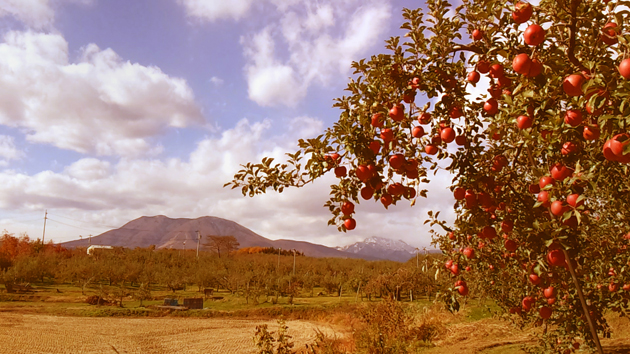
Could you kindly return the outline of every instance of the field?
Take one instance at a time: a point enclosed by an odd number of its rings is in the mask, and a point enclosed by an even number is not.
[[[0,353],[255,353],[253,335],[257,325],[268,324],[270,332],[278,329],[277,318],[285,318],[296,349],[314,341],[316,328],[329,336],[352,342],[352,332],[357,323],[355,316],[357,309],[373,306],[379,302],[355,302],[355,298],[347,295],[342,297],[324,296],[295,298],[295,305],[288,305],[285,298],[279,298],[279,303],[264,302],[258,305],[247,304],[245,300],[225,292],[217,293],[224,298],[219,301],[205,300],[203,310],[166,312],[155,308],[164,297],[173,297],[173,293],[166,290],[154,292],[154,300],[145,301],[141,308],[139,302],[126,299],[122,306],[95,306],[86,304],[79,288],[69,286],[55,287],[42,285],[34,287],[34,292],[27,294],[7,294],[0,291]],[[416,351],[429,354],[464,353],[524,353],[521,347],[535,342],[535,330],[520,331],[497,316],[492,305],[472,300],[458,314],[451,314],[425,300],[403,303],[418,319],[415,325],[428,325],[435,329],[436,335]],[[609,318],[615,334],[613,338],[604,340],[607,353],[630,353],[630,322],[624,318]],[[180,298],[200,295],[192,286],[185,291],[178,291],[174,296]],[[92,287],[85,295],[95,294],[98,290]]]

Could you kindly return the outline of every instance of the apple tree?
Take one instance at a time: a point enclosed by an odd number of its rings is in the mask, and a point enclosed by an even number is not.
[[[451,173],[456,215],[453,225],[439,219],[437,212],[428,213],[435,243],[450,258],[445,267],[452,278],[452,296],[444,297],[450,309],[458,308],[459,297],[469,295],[467,278],[485,282],[485,290],[509,315],[529,324],[543,326],[542,343],[552,349],[571,353],[582,342],[601,351],[598,337],[611,334],[603,314],[611,312],[627,315],[630,310],[630,175],[630,70],[628,20],[630,1],[542,0],[538,5],[502,0],[464,1],[455,9],[448,1],[428,0],[424,9],[403,9],[405,37],[386,40],[387,53],[355,62],[346,95],[334,101],[341,112],[339,120],[316,139],[299,140],[299,149],[280,164],[267,157],[259,163],[246,163],[229,184],[249,196],[303,186],[329,172],[338,177],[325,204],[333,215],[329,222],[343,231],[353,230],[360,221],[353,206],[373,199],[385,207],[408,200],[413,205],[419,197],[427,197],[427,184],[440,168]]]

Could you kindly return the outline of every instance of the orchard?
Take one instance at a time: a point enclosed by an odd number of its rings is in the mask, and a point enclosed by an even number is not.
[[[456,215],[453,225],[439,219],[436,212],[429,213],[429,222],[435,230],[434,243],[448,256],[447,272],[452,279],[451,293],[443,297],[450,309],[457,309],[462,297],[476,295],[469,288],[470,281],[485,282],[485,290],[515,321],[544,328],[540,337],[544,350],[569,354],[582,344],[601,351],[598,338],[611,335],[604,316],[610,312],[626,316],[630,310],[630,50],[628,1],[583,0],[541,1],[539,5],[501,0],[467,1],[455,9],[447,1],[429,0],[423,9],[403,10],[405,37],[386,40],[387,53],[353,63],[354,75],[347,88],[350,94],[336,100],[334,105],[342,111],[339,120],[320,137],[299,141],[299,151],[289,155],[287,163],[275,164],[267,157],[260,164],[247,163],[228,184],[250,196],[272,190],[303,186],[333,170],[337,179],[326,205],[340,231],[350,231],[362,223],[354,205],[374,200],[386,207],[407,200],[414,206],[418,198],[427,196],[426,184],[437,168],[451,172]]]

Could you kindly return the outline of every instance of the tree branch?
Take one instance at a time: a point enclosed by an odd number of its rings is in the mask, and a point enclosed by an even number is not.
[[[576,34],[577,16],[577,9],[582,0],[571,0],[571,23],[569,27],[570,31],[569,46],[567,52],[568,57],[571,63],[582,71],[586,71],[590,73],[590,70],[585,67],[575,56]]]

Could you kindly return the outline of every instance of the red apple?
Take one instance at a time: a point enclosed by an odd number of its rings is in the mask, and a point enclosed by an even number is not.
[[[448,127],[443,129],[442,130],[440,134],[441,139],[446,143],[448,143],[452,142],[455,138],[455,132],[452,128]]]
[[[547,255],[547,259],[550,265],[555,266],[563,266],[567,263],[566,262],[565,256],[562,250],[558,249],[554,249],[554,250],[549,251]]]
[[[482,39],[483,37],[483,32],[481,30],[477,29],[474,29],[472,33],[472,37],[474,41],[478,41]]]
[[[425,146],[425,152],[429,155],[433,155],[437,154],[438,150],[438,149],[435,145],[429,144]]]
[[[455,106],[451,108],[450,113],[450,117],[454,119],[460,118],[463,114],[461,107]]]
[[[404,107],[401,105],[395,105],[389,110],[389,115],[394,121],[399,122],[403,120],[405,116],[404,115]]]
[[[490,68],[490,63],[486,60],[479,60],[477,63],[476,68],[479,73],[485,74],[489,72]]]
[[[525,53],[521,53],[521,54],[516,55],[514,59],[513,60],[512,67],[514,71],[522,75],[528,75],[530,71],[532,61],[529,57],[529,55]]]
[[[629,58],[621,61],[621,62],[618,69],[621,76],[625,78],[626,79],[630,79],[630,58]]]
[[[545,298],[554,298],[557,296],[557,292],[555,288],[551,286],[549,287],[544,289],[543,294]]]
[[[422,124],[428,124],[431,122],[431,118],[432,118],[431,114],[427,112],[423,112],[418,118],[419,123]]]
[[[595,140],[599,139],[600,135],[600,130],[598,126],[596,125],[586,125],[583,131],[583,135],[584,139],[589,140]]]
[[[553,179],[558,181],[562,181],[573,174],[573,170],[569,168],[568,168],[561,163],[557,163],[552,166],[550,172]]]
[[[544,41],[545,37],[545,31],[542,27],[537,24],[532,24],[525,30],[524,35],[524,39],[525,43],[531,46],[536,46],[540,44]]]
[[[562,202],[562,201],[557,200],[551,203],[551,211],[553,215],[558,216],[564,214],[565,210],[564,206]]]
[[[579,96],[583,95],[582,86],[586,80],[582,74],[573,74],[566,77],[563,81],[563,88],[565,93],[570,96]]]
[[[373,197],[374,191],[374,189],[368,186],[361,188],[361,195],[364,200],[369,200]]]
[[[534,302],[534,300],[532,297],[528,296],[522,300],[522,307],[525,311],[529,311]]]
[[[533,9],[532,5],[526,2],[519,2],[517,3],[516,3],[514,12],[512,13],[512,17],[515,23],[520,24],[525,22],[529,20],[533,13]]]
[[[540,193],[540,188],[539,184],[532,184],[528,186],[528,191],[533,194],[537,194]]]
[[[458,146],[462,146],[466,145],[467,141],[467,139],[465,135],[460,135],[455,138],[455,141]]]
[[[550,318],[552,314],[552,309],[546,306],[544,306],[539,309],[539,314],[541,318],[546,319]]]
[[[412,136],[416,138],[421,138],[425,134],[424,130],[422,126],[415,126],[412,130]]]
[[[471,71],[473,72],[469,72],[467,76],[467,80],[471,83],[475,84],[476,83],[480,80],[480,76],[479,72],[475,71]]]
[[[466,206],[467,208],[471,208],[477,205],[477,197],[474,191],[470,190],[466,190],[465,194]]]
[[[504,246],[508,251],[513,252],[517,250],[518,246],[518,244],[513,240],[512,240],[509,239],[504,242]]]
[[[397,169],[403,166],[404,163],[405,165],[406,160],[403,154],[396,154],[391,156],[390,155],[389,162],[390,166],[394,169]]]
[[[575,127],[579,126],[582,122],[583,118],[582,112],[578,110],[572,109],[570,109],[565,112],[564,121],[567,124],[571,126]]]
[[[472,259],[473,258],[475,254],[474,250],[470,247],[466,247],[463,251],[463,253],[468,259]]]
[[[382,127],[384,122],[383,115],[382,113],[376,113],[372,115],[371,120],[371,125],[376,128],[380,128]]]
[[[457,200],[463,200],[465,197],[465,189],[460,187],[458,187],[453,191],[454,197]]]
[[[554,178],[553,178],[549,176],[544,176],[540,178],[539,185],[541,189],[544,189],[545,186],[554,184]]]
[[[504,69],[502,65],[500,64],[492,64],[489,71],[489,76],[493,78],[498,79],[502,77],[504,77]]]
[[[492,98],[485,102],[483,108],[485,112],[489,115],[495,115],[498,111],[498,102],[496,99]]]
[[[383,142],[387,143],[393,140],[393,133],[392,129],[388,128],[381,130],[380,137],[385,141]]]
[[[356,222],[354,219],[350,218],[349,218],[344,221],[344,225],[347,230],[353,230],[356,226]]]
[[[581,196],[578,194],[572,194],[567,197],[567,203],[571,206],[575,208],[583,205],[585,201],[581,200],[578,203],[578,198]]]
[[[613,45],[617,43],[618,42],[617,35],[617,24],[613,22],[608,22],[610,23],[605,24],[603,28],[602,29],[602,33],[600,37],[603,42],[608,45]]]
[[[341,212],[345,215],[351,215],[353,212],[354,214],[354,207],[355,207],[353,203],[348,201],[345,201],[341,206]]]
[[[380,201],[381,199],[381,203],[386,207],[390,205],[392,203],[392,199],[391,195],[385,193],[385,194],[382,195]]]
[[[580,149],[578,145],[574,144],[574,143],[569,141],[564,143],[562,149],[561,148],[561,153],[564,155],[569,155],[574,153],[579,152]]]
[[[375,140],[371,142],[370,141],[369,148],[376,156],[378,154],[381,148],[381,144],[380,141],[376,140]]]
[[[344,166],[339,166],[334,169],[335,176],[339,178],[344,177],[347,175],[347,168]]]
[[[522,115],[517,118],[517,127],[520,129],[527,129],[531,127],[533,123],[533,119],[531,117],[523,115]]]
[[[550,206],[549,199],[549,193],[546,191],[541,191],[538,195],[537,200],[542,203],[542,205],[546,207]]]

